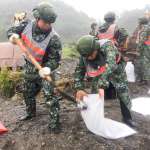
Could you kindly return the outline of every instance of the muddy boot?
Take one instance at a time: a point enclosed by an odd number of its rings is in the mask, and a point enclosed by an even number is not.
[[[132,128],[135,128],[136,127],[136,123],[131,119],[123,119],[123,122]]]
[[[26,107],[26,110],[27,114],[26,115],[21,117],[20,120],[20,121],[24,121],[32,119],[32,118],[36,117],[36,104],[34,103],[31,105]]]
[[[121,111],[123,117],[122,121],[129,126],[133,128],[137,127],[136,126],[136,124],[132,119],[132,117],[130,111],[123,102],[120,101]]]
[[[59,114],[55,114],[55,116],[51,111],[50,114],[50,120],[48,128],[49,132],[50,133],[59,134],[61,131],[61,125],[59,121]]]
[[[59,134],[61,131],[61,124],[60,123],[58,124],[54,127],[53,128],[49,126],[48,125],[48,130],[50,134]]]
[[[32,115],[34,114],[31,115],[27,114],[26,115],[21,117],[19,120],[22,121],[30,120],[34,117],[36,117],[36,114]]]

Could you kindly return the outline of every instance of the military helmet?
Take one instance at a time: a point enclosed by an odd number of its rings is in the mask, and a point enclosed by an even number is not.
[[[98,50],[100,47],[100,45],[98,39],[97,40],[94,36],[88,35],[84,35],[86,36],[83,36],[78,40],[77,45],[77,51],[84,57],[88,57],[94,50]]]
[[[148,24],[148,18],[144,17],[142,17],[138,19],[139,24],[142,24],[140,25],[144,24]]]
[[[116,16],[114,12],[109,12],[104,15],[104,20],[107,22],[113,22],[115,20]]]
[[[57,15],[54,10],[52,6],[48,3],[40,3],[38,6],[33,9],[33,16],[37,19],[41,19],[45,21],[46,22],[50,23],[54,23],[57,17]]]

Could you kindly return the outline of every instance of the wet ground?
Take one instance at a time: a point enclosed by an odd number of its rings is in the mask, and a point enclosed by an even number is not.
[[[120,139],[116,140],[109,140],[95,135],[91,133],[87,130],[85,125],[80,116],[79,110],[77,112],[76,106],[72,103],[66,100],[61,101],[60,119],[61,119],[62,130],[60,134],[50,134],[47,129],[48,121],[48,111],[43,102],[44,102],[41,96],[38,97],[37,108],[37,117],[32,120],[23,122],[19,121],[19,117],[25,114],[25,106],[21,97],[16,96],[11,99],[0,98],[0,119],[9,130],[7,134],[0,135],[0,150],[150,150],[150,117],[148,116],[145,117],[139,114],[133,112],[133,117],[137,125],[137,129],[138,133],[130,137]],[[111,118],[118,121],[121,121],[121,117],[119,104],[117,100],[105,100],[105,114],[107,118]],[[131,95],[133,97],[145,96],[146,94],[147,87],[145,86],[130,85]]]

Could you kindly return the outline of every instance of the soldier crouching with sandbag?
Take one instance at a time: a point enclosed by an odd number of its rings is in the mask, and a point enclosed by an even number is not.
[[[82,101],[84,96],[87,96],[87,92],[84,89],[84,76],[88,76],[92,78],[91,87],[91,92],[94,94],[99,92],[99,89],[103,89],[108,88],[110,81],[115,88],[117,93],[117,98],[118,98],[120,102],[121,112],[123,117],[123,121],[128,125],[132,127],[135,127],[135,123],[133,122],[130,110],[131,106],[131,102],[128,91],[128,86],[126,74],[124,70],[126,64],[122,58],[119,51],[118,50],[110,40],[102,39],[104,40],[99,40],[94,37],[94,36],[87,35],[80,38],[77,44],[77,49],[81,56],[78,64],[75,71],[75,79],[76,99],[80,101],[81,99]]]

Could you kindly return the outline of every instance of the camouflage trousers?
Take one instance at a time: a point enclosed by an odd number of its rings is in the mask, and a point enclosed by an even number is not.
[[[111,83],[115,89],[116,90],[116,94],[119,101],[123,103],[130,111],[131,107],[131,102],[129,94],[128,83],[125,71],[124,70],[122,65],[120,65],[120,69],[119,67],[114,73],[112,73],[108,79],[108,83],[107,88],[109,85],[109,83]],[[98,78],[96,80],[96,77],[93,81],[92,86],[92,92],[96,92],[95,91],[97,92],[97,89],[100,88],[98,84],[102,85],[104,83],[100,83],[104,81],[103,80]]]
[[[141,49],[140,53],[140,57],[139,60],[141,65],[142,71],[143,80],[150,80],[150,48],[149,47],[144,45]]]
[[[49,115],[50,119],[49,126],[51,128],[55,128],[58,124],[59,126],[59,101],[60,97],[54,92],[54,88],[52,84],[47,81],[39,77],[38,72],[36,69],[30,62],[26,61],[26,63],[23,68],[24,70],[24,92],[23,94],[26,106],[26,109],[27,115],[31,116],[35,116],[36,112],[36,100],[35,98],[37,94],[38,94],[41,89],[43,93],[45,101],[49,110]]]
[[[136,81],[140,81],[144,80],[143,77],[143,71],[140,59],[138,56],[134,62],[135,69]]]

